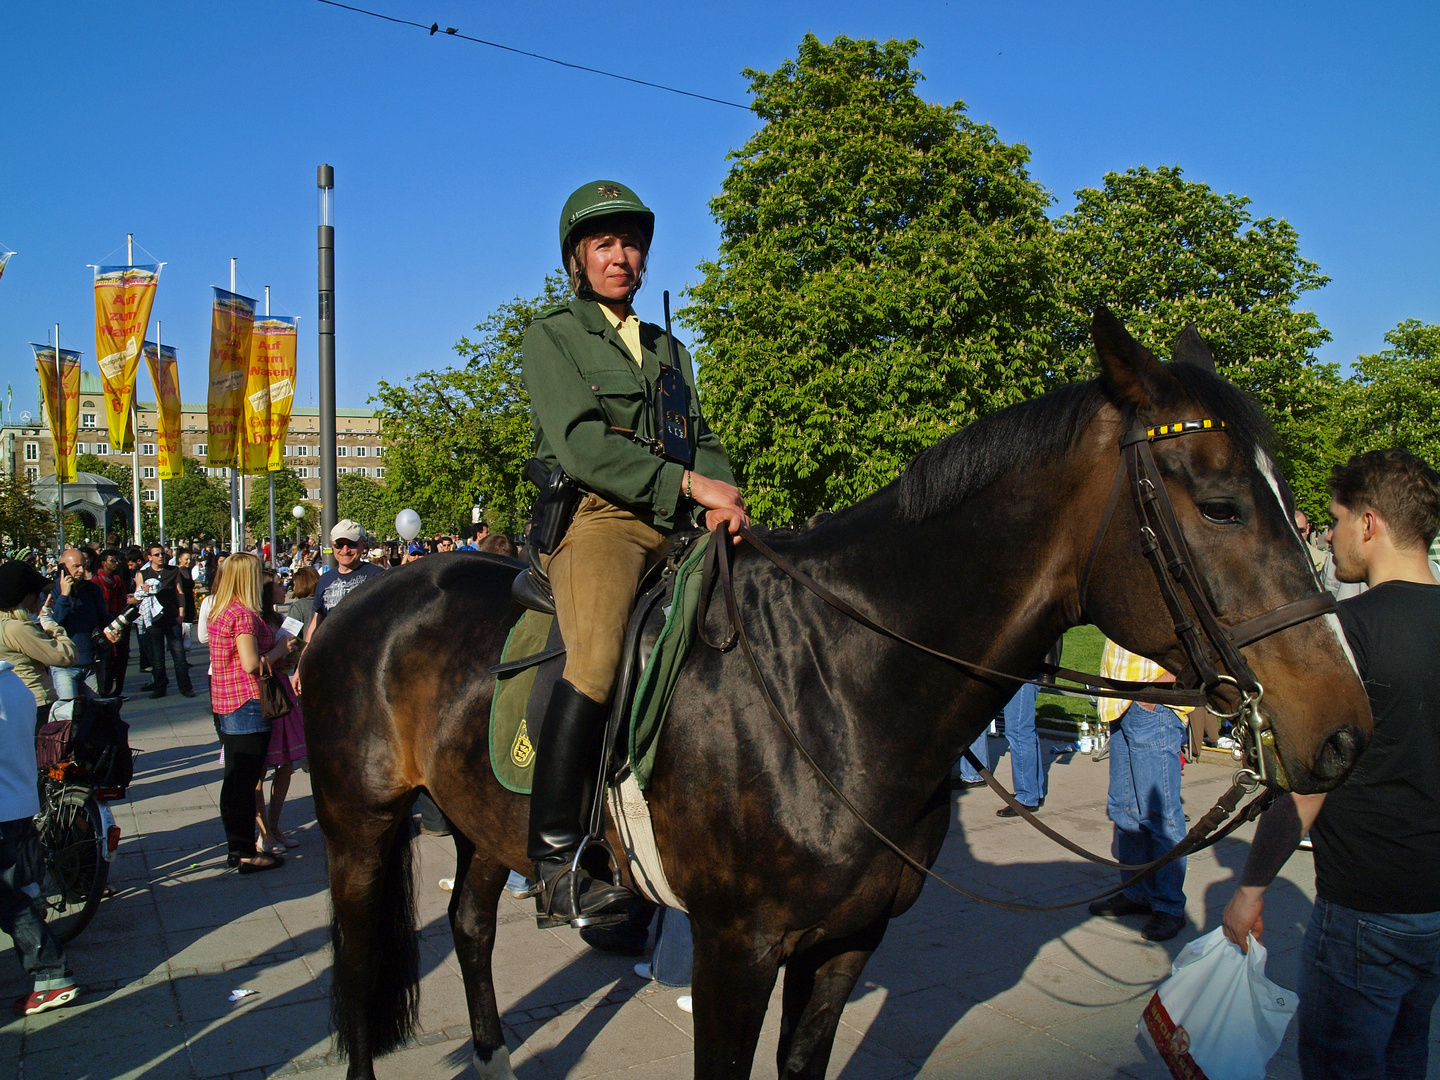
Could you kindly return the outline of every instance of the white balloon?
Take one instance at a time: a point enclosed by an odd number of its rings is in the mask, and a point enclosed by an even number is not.
[[[402,510],[396,517],[395,522],[396,529],[400,537],[407,542],[413,540],[418,534],[421,528],[421,520],[419,515],[412,509],[407,508]]]

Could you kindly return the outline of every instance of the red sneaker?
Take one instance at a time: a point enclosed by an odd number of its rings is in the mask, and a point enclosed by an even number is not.
[[[15,1002],[15,1012],[22,1016],[34,1015],[47,1010],[63,1006],[74,1000],[80,994],[80,987],[73,983],[65,987],[41,991],[35,991],[26,997],[22,997]]]

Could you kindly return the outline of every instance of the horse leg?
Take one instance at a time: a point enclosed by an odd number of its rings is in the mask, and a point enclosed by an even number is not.
[[[865,964],[882,939],[889,922],[888,913],[856,934],[824,942],[790,957],[787,961],[783,995],[783,1009],[777,1057],[777,1071],[782,1080],[822,1080],[825,1075],[842,1011]]]
[[[497,904],[508,870],[504,865],[481,858],[474,845],[457,829],[453,834],[457,851],[455,883],[449,906],[449,920],[465,987],[472,1029],[474,1067],[479,1076],[488,1080],[514,1080],[497,1006],[492,975],[492,956],[496,930]]]
[[[374,1080],[373,1058],[402,1045],[412,1034],[418,1019],[419,950],[412,869],[409,798],[384,809],[321,808],[334,916],[331,929],[334,964],[331,1019],[337,1034],[337,1048],[349,1057],[348,1080]]]
[[[695,1080],[742,1080],[750,1076],[754,1055],[769,998],[778,970],[777,941],[765,946],[748,935],[708,932],[695,926],[693,974]]]

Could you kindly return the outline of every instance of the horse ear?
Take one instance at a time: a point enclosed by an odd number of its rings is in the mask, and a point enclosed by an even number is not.
[[[1172,349],[1172,359],[1176,362],[1189,364],[1213,374],[1217,373],[1213,354],[1200,334],[1196,326],[1192,321],[1181,333],[1176,340]]]
[[[1124,325],[1109,309],[1102,305],[1096,308],[1092,320],[1092,334],[1104,383],[1117,400],[1127,401],[1141,409],[1151,406],[1161,397],[1168,378],[1164,369],[1152,353],[1141,345],[1129,334]]]

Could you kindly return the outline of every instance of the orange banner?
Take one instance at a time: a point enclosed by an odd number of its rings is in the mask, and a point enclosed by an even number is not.
[[[52,436],[57,476],[62,483],[73,483],[76,478],[76,446],[78,431],[81,354],[75,351],[60,349],[60,370],[57,377],[55,347],[32,344],[40,380],[43,405],[48,416]],[[57,385],[62,391],[57,402]]]
[[[104,389],[107,423],[112,449],[127,451],[134,447],[124,441],[136,384],[140,354],[157,289],[160,266],[156,265],[102,266],[95,269],[96,356]]]
[[[144,351],[157,401],[157,437],[158,477],[162,480],[177,479],[183,475],[183,466],[181,444],[181,402],[178,384],[178,370],[176,350],[170,346],[159,346],[154,342],[146,341]]]
[[[292,408],[297,367],[297,324],[294,318],[265,316],[256,320],[253,331],[246,417],[247,455],[253,445],[257,467],[254,471],[278,471],[283,468],[284,444]],[[263,430],[258,423],[264,404],[268,421]],[[261,452],[264,456],[264,467],[258,467]],[[252,429],[252,409],[255,424]]]
[[[239,468],[244,400],[246,393],[251,334],[254,321],[255,300],[214,287],[214,300],[209,364],[208,417],[208,464],[213,467]]]

